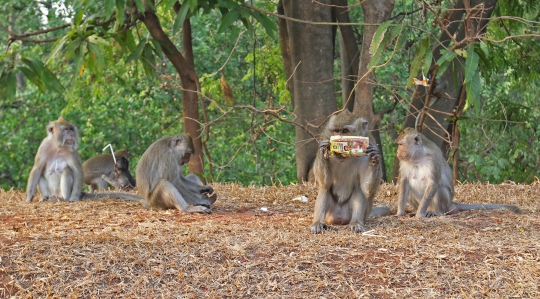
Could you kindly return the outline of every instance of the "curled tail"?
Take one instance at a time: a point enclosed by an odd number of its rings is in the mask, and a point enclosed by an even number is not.
[[[520,213],[521,211],[519,207],[513,205],[499,204],[466,204],[454,203],[452,209],[445,214],[453,214],[461,211],[476,210],[506,210],[511,211],[516,213]]]
[[[83,195],[80,199],[89,199],[96,200],[94,199],[113,198],[118,198],[126,200],[134,201],[138,202],[142,200],[142,197],[135,195],[127,193],[119,192],[104,192],[102,193],[83,193]]]
[[[391,211],[389,207],[385,205],[378,205],[374,207],[373,207],[369,216],[372,217],[382,216],[386,216],[391,214]]]

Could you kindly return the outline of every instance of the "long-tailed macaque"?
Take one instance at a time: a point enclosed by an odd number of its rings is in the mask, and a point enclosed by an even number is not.
[[[117,158],[114,166],[113,179],[103,174],[101,178],[108,183],[115,187],[116,190],[121,191],[129,191],[133,190],[136,185],[136,182],[131,175],[129,171],[129,163],[128,159],[124,157]]]
[[[112,180],[115,176],[115,170],[117,169],[117,165],[115,165],[115,160],[111,154],[101,154],[93,157],[84,162],[82,165],[84,176],[84,184],[89,185],[90,193],[97,191],[103,191],[107,189],[108,185],[108,181],[101,176],[105,176]],[[129,155],[126,150],[117,150],[114,154],[118,163],[121,159],[126,159],[120,163],[127,162],[127,171],[129,174],[129,161],[128,163]],[[116,184],[110,184],[114,186]]]
[[[194,153],[194,149],[191,137],[186,134],[179,134],[179,135],[161,138],[152,144],[145,152],[142,156],[136,168],[137,186],[139,192],[143,198],[142,205],[147,208],[163,209],[176,208],[185,212],[193,212],[210,213],[210,206],[218,198],[211,187],[202,185],[201,180],[194,174],[182,177],[182,166],[189,162],[190,156]]]
[[[365,230],[365,222],[368,217],[377,215],[381,216],[390,214],[390,209],[384,205],[373,208],[373,199],[380,185],[382,171],[380,163],[380,153],[378,148],[370,142],[365,156],[357,157],[344,157],[338,154],[328,155],[330,135],[367,136],[368,122],[345,109],[341,113],[332,116],[322,134],[323,139],[320,143],[320,147],[314,165],[314,174],[319,188],[314,211],[314,219],[310,229],[314,233],[319,233],[333,224],[349,225],[353,232],[360,232]]]
[[[129,194],[108,193],[92,194],[87,194],[82,192],[83,180],[83,173],[81,159],[78,152],[79,139],[77,128],[60,116],[57,121],[52,121],[46,126],[47,133],[47,137],[42,141],[35,157],[34,165],[30,173],[27,188],[27,202],[31,202],[37,186],[44,200],[58,200],[62,199],[70,201],[78,201],[82,199],[93,199],[110,197],[114,197],[138,201],[142,198]]]
[[[482,209],[488,210],[497,209],[503,209],[518,212],[519,208],[511,205],[493,204],[461,204],[453,201],[454,194],[453,175],[447,162],[444,158],[441,150],[435,144],[413,128],[406,128],[396,141],[398,145],[397,156],[400,162],[399,177],[399,198],[397,216],[405,216],[405,208],[407,201],[416,209],[416,218],[421,218],[452,214],[465,210]]]

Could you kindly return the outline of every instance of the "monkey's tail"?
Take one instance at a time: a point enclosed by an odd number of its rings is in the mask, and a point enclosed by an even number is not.
[[[369,217],[387,216],[391,214],[391,211],[389,207],[385,205],[378,205],[374,207],[373,207],[371,211]]]
[[[511,211],[516,213],[520,213],[521,211],[519,207],[513,205],[499,204],[460,204],[454,203],[458,206],[452,210],[450,214],[461,211],[476,210],[506,210]]]
[[[113,198],[118,198],[126,200],[134,201],[138,202],[142,200],[142,197],[135,195],[127,193],[119,192],[104,192],[102,193],[83,193],[83,195],[81,199],[89,199],[96,200],[94,199]]]

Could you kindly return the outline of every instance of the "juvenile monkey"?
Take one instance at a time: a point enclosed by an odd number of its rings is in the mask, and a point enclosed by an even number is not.
[[[103,191],[107,189],[109,182],[102,178],[102,175],[112,180],[115,176],[115,170],[116,168],[115,161],[112,154],[101,154],[93,157],[84,162],[82,166],[84,175],[84,184],[89,185],[90,193],[97,191]],[[130,156],[127,151],[122,149],[114,152],[117,161],[124,158],[127,162]],[[127,171],[129,174],[129,161],[127,164]]]
[[[47,136],[42,142],[39,147],[35,157],[35,163],[30,173],[27,188],[27,202],[31,202],[37,186],[42,195],[42,199],[57,200],[62,199],[72,201],[78,201],[82,199],[93,199],[109,197],[116,197],[131,200],[140,200],[140,197],[127,194],[104,193],[98,194],[87,194],[82,192],[83,180],[83,173],[81,160],[78,152],[79,138],[77,128],[60,116],[57,121],[52,121],[46,126]]]
[[[441,150],[435,144],[413,128],[406,128],[396,141],[398,145],[397,154],[399,161],[399,198],[397,216],[404,216],[407,201],[417,210],[416,217],[421,218],[444,215],[454,214],[461,211],[477,209],[491,210],[494,209],[501,209],[519,212],[519,208],[513,205],[493,204],[462,204],[453,202],[454,193],[453,176],[449,166],[444,158]]]
[[[320,143],[320,148],[314,163],[314,174],[319,188],[314,211],[314,218],[310,229],[314,233],[319,233],[333,224],[349,225],[353,232],[360,232],[365,230],[365,222],[368,217],[378,215],[390,215],[390,209],[385,206],[373,207],[373,199],[380,185],[382,171],[380,163],[380,153],[378,148],[370,142],[365,156],[357,157],[344,157],[338,154],[328,156],[329,140],[331,135],[367,136],[368,122],[345,109],[341,113],[332,116],[322,134],[323,139]]]
[[[186,134],[179,134],[179,135],[161,138],[152,144],[145,152],[142,156],[136,168],[137,187],[143,198],[142,205],[147,208],[163,209],[176,208],[185,212],[195,212],[210,213],[210,205],[214,203],[217,197],[211,186],[204,186],[196,175],[192,174],[185,177],[182,176],[182,166],[189,162],[190,156],[194,153],[194,149],[191,137]]]
[[[120,190],[127,191],[133,190],[136,185],[136,182],[131,175],[129,171],[129,162],[127,158],[123,157],[118,158],[114,166],[113,179],[103,174],[101,178],[108,183],[115,187],[116,190]]]

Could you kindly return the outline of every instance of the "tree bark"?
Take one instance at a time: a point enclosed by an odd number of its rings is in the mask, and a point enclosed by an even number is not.
[[[373,97],[374,90],[373,86],[375,77],[373,72],[367,68],[371,59],[369,49],[378,26],[365,26],[364,31],[358,71],[359,81],[356,89],[354,109],[353,112],[363,117],[368,121],[370,130],[379,148],[381,148],[381,141],[378,127],[381,120],[381,116],[375,114],[373,103],[374,95]],[[361,2],[364,13],[364,22],[370,24],[379,24],[384,22],[389,19],[394,8],[395,0],[365,0]],[[384,157],[381,149],[381,162],[384,167]],[[386,180],[386,170],[383,166],[383,179]]]
[[[332,26],[301,23],[287,20],[286,24],[288,40],[290,46],[293,87],[293,92],[292,96],[294,105],[295,121],[302,125],[310,124],[318,127],[325,121],[327,117],[337,109],[335,97],[333,74],[333,34]],[[282,7],[285,15],[292,18],[315,22],[332,22],[331,0],[325,0],[314,2],[310,0],[282,0]],[[320,134],[321,128],[314,127],[308,132],[297,126],[295,130],[296,136],[296,150],[295,148],[298,182],[306,182],[318,149],[318,144],[311,134]],[[279,35],[284,36],[284,32]]]
[[[354,87],[357,80],[359,62],[359,47],[355,35],[351,26],[340,25],[340,23],[351,23],[348,12],[347,5],[348,5],[346,0],[333,0],[332,2],[334,6],[336,18],[337,19],[340,32],[340,51],[341,63],[342,85],[342,97],[344,105],[352,112],[354,108],[354,98],[355,100]]]
[[[185,131],[193,138],[196,153],[191,159],[189,165],[189,171],[193,173],[204,173],[203,160],[203,153],[200,136],[200,126],[199,121],[197,92],[198,88],[198,77],[194,69],[191,42],[191,32],[189,26],[183,30],[183,41],[189,38],[188,46],[184,45],[185,50],[187,57],[190,57],[191,61],[185,58],[179,51],[163,30],[158,18],[154,11],[152,11],[150,7],[146,5],[143,21],[153,39],[159,42],[164,53],[178,72],[182,83],[182,94],[184,126]]]

